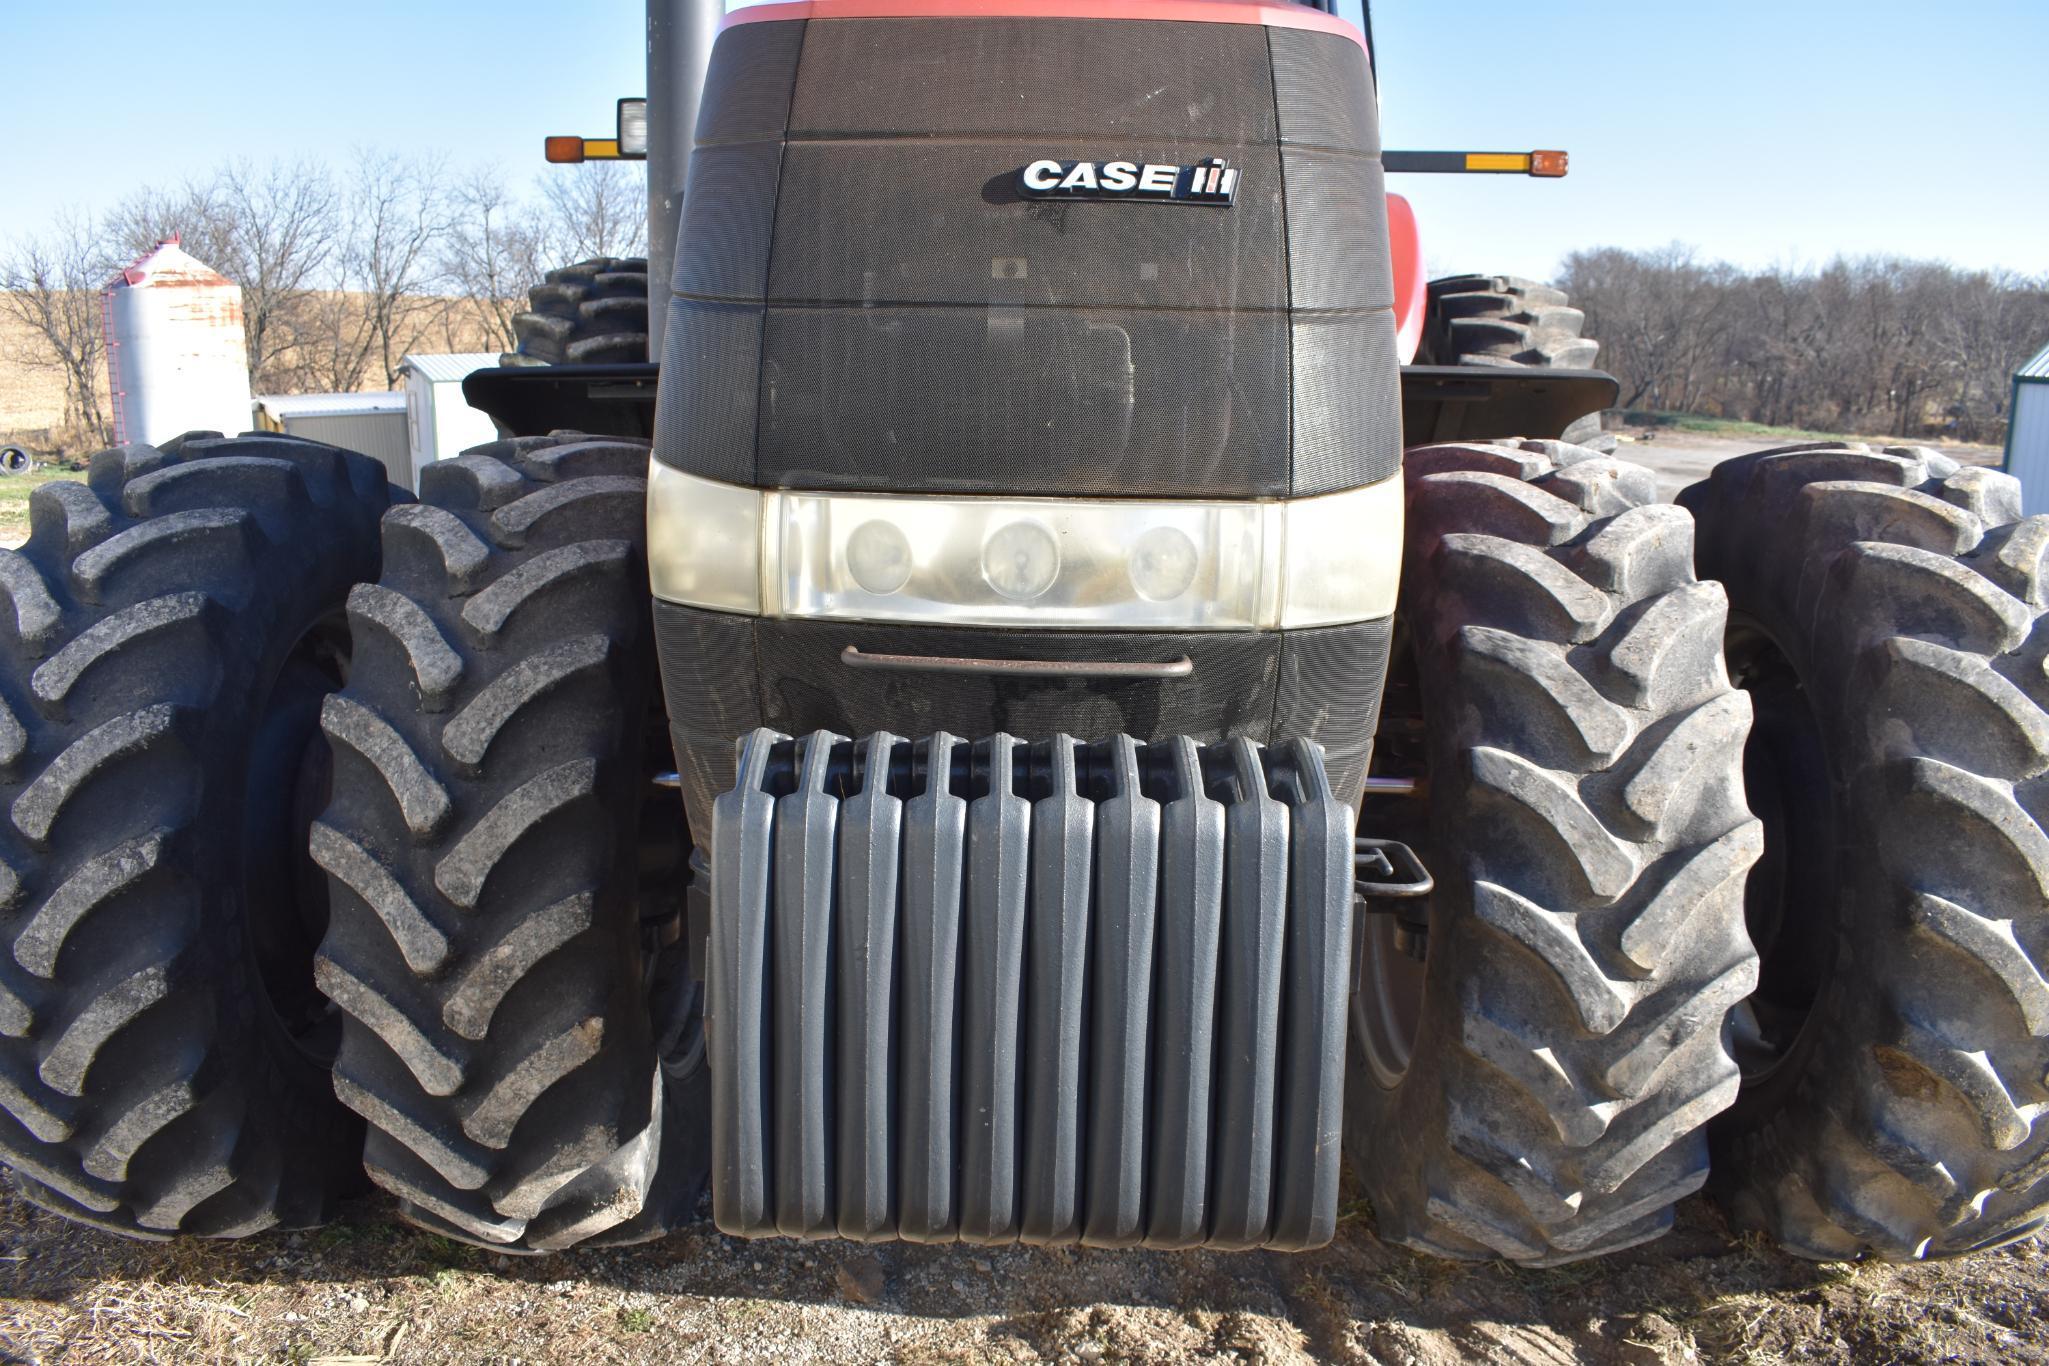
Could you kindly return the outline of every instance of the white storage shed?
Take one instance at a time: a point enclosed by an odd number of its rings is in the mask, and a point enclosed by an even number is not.
[[[2003,468],[2021,481],[2023,492],[2023,513],[2029,515],[2049,511],[2049,346],[2015,371]]]
[[[497,353],[407,354],[401,365],[410,431],[413,486],[417,487],[418,474],[428,463],[461,454],[466,449],[498,439],[498,430],[487,415],[468,406],[462,394],[462,380],[474,371],[498,366]]]
[[[256,400],[256,430],[273,431],[324,442],[373,457],[386,467],[389,480],[406,488],[414,487],[406,394],[399,391],[259,396]]]

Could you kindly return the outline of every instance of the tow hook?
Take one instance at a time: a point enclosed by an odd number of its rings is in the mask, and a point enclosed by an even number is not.
[[[1402,842],[1374,837],[1354,836],[1355,907],[1362,913],[1394,916],[1395,942],[1400,951],[1420,962],[1427,956],[1429,896],[1434,889],[1434,880],[1415,852]]]

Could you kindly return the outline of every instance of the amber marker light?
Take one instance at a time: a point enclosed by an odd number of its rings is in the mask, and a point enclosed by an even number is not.
[[[544,148],[545,161],[555,164],[575,164],[584,161],[584,139],[579,136],[549,136],[545,139]]]
[[[1568,174],[1568,153],[1562,150],[1537,150],[1530,153],[1528,173],[1533,177],[1562,178]]]

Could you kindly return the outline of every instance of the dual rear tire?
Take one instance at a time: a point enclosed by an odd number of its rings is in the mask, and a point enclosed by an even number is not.
[[[157,448],[134,444],[98,454],[85,483],[49,483],[32,494],[30,541],[0,561],[0,943],[0,1154],[28,1199],[74,1219],[136,1237],[225,1236],[322,1223],[339,1195],[360,1184],[360,1126],[336,1104],[327,1079],[339,1026],[308,970],[326,916],[325,889],[291,856],[325,793],[317,716],[348,670],[348,632],[338,610],[352,583],[378,574],[378,523],[391,495],[376,461],[296,438],[191,435]]]
[[[2049,1215],[2049,799],[2049,630],[2049,517],[2021,517],[2018,484],[2005,474],[1962,466],[1931,450],[1823,445],[1764,452],[1725,462],[1681,497],[1700,523],[1700,567],[1730,588],[1730,666],[1758,709],[1759,735],[1746,764],[1750,796],[1766,826],[1766,856],[1749,882],[1748,923],[1763,955],[1763,983],[1731,1022],[1746,1078],[1742,1101],[1715,1125],[1714,1187],[1737,1221],[1810,1258],[1914,1260],[1967,1254],[2033,1234]]]

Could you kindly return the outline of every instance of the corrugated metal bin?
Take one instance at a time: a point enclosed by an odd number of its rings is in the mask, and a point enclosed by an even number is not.
[[[2015,371],[2003,468],[2020,480],[2023,490],[2023,512],[2029,515],[2049,511],[2049,346]]]

